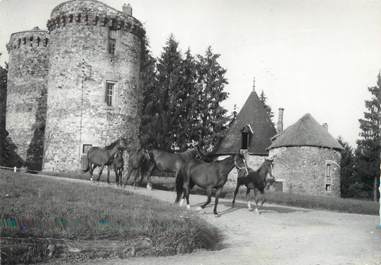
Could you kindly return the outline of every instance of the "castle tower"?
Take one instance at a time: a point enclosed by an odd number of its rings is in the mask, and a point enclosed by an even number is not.
[[[50,35],[49,51],[50,55],[50,66],[48,80],[48,105],[45,143],[44,170],[51,171],[77,170],[81,168],[81,158],[90,146],[105,146],[123,136],[129,140],[130,149],[134,149],[139,145],[138,134],[140,119],[138,112],[139,77],[141,58],[142,39],[145,33],[141,24],[138,20],[131,16],[132,12],[121,12],[96,0],[74,0],[65,2],[55,7],[51,13],[51,18],[47,24]]]
[[[16,152],[24,161],[27,167],[31,169],[40,170],[42,166],[43,144],[44,131],[45,127],[48,62],[48,43],[49,39],[47,31],[43,31],[36,27],[33,30],[13,33],[7,46],[9,54],[9,65],[7,91],[6,122],[6,129],[9,133],[9,136],[17,148]]]

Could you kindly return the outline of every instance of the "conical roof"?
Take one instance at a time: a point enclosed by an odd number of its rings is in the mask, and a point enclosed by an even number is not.
[[[266,149],[271,143],[271,139],[276,133],[275,127],[265,109],[264,105],[260,100],[255,91],[252,91],[236,118],[229,128],[227,133],[218,146],[213,154],[220,155],[238,153],[241,147],[242,130],[246,127],[251,135],[251,129],[254,133],[250,136],[250,140],[248,146],[248,150],[250,154],[265,155],[269,154]]]
[[[290,126],[279,135],[273,142],[268,149],[278,148],[279,147],[302,146],[311,146],[329,148],[340,150],[344,149],[343,148],[336,139],[335,139],[329,134],[328,130],[321,125],[313,118],[311,114],[307,113],[300,119],[294,124]]]

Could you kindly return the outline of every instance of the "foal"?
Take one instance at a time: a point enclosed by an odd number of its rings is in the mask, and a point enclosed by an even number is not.
[[[236,195],[241,185],[245,185],[247,189],[246,192],[246,197],[248,205],[248,209],[251,211],[252,209],[250,199],[250,190],[253,189],[254,193],[254,200],[256,205],[255,210],[257,214],[259,214],[258,205],[258,201],[257,192],[259,191],[262,196],[261,206],[265,203],[264,192],[265,188],[271,185],[276,181],[272,174],[272,160],[266,159],[260,167],[255,171],[250,168],[239,168],[238,172],[237,183],[236,189],[235,189],[232,203],[232,207],[234,207]]]

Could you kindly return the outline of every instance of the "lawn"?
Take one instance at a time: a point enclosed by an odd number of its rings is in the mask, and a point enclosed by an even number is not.
[[[31,263],[59,257],[73,262],[78,259],[137,256],[148,255],[172,255],[178,253],[187,253],[199,248],[215,249],[220,242],[221,234],[217,229],[198,217],[193,213],[160,201],[155,200],[121,190],[53,180],[43,178],[33,175],[0,170],[0,226],[3,245],[1,254],[3,261]],[[33,252],[26,255],[19,242],[23,242],[28,246],[27,250]],[[95,246],[94,252],[90,246]]]

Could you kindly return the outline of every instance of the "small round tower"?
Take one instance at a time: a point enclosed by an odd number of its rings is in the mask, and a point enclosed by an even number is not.
[[[26,166],[31,169],[40,170],[42,166],[43,147],[46,112],[47,77],[48,71],[48,47],[49,37],[48,32],[35,27],[33,30],[13,33],[7,46],[9,54],[9,64],[7,90],[6,125],[6,129],[9,133],[9,136],[17,148],[16,152],[25,163]]]
[[[52,10],[50,19],[47,24],[50,35],[49,51],[50,55],[50,65],[48,81],[48,106],[45,142],[44,171],[64,171],[81,169],[81,158],[90,146],[104,146],[122,137],[128,138],[131,151],[139,145],[138,130],[140,119],[138,115],[138,100],[142,42],[145,33],[141,23],[133,17],[131,8],[124,7],[122,12],[95,0],[74,0],[62,3]]]

